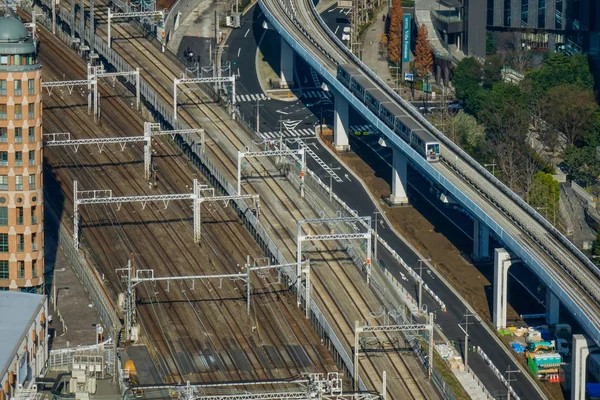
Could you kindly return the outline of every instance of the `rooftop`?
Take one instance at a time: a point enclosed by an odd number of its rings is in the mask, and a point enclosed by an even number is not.
[[[25,41],[29,39],[30,35],[23,23],[19,20],[13,17],[4,16],[6,17],[0,17],[0,43],[8,43],[21,42]]]
[[[0,376],[8,368],[8,364],[25,332],[29,327],[40,304],[45,301],[46,296],[42,295],[25,293],[13,291],[0,291],[0,298]]]

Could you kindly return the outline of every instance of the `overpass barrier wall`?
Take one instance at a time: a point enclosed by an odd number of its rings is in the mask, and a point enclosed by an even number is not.
[[[373,125],[385,135],[388,140],[410,157],[413,165],[430,177],[439,185],[443,187],[474,216],[487,225],[494,234],[537,274],[568,309],[575,315],[579,322],[593,337],[596,342],[600,344],[600,332],[599,327],[595,326],[588,315],[594,315],[590,310],[581,310],[573,298],[559,283],[560,277],[551,275],[551,271],[546,270],[542,262],[533,257],[530,253],[472,200],[461,191],[444,176],[392,131],[362,103],[286,31],[281,24],[264,4],[264,0],[258,0],[265,15],[287,43],[322,76],[327,80],[336,91],[340,93]],[[455,159],[450,161],[456,163],[458,172],[470,167],[475,167],[481,173],[512,198],[516,197],[516,202],[530,212],[535,219],[546,227],[549,223],[528,205],[454,144],[450,142],[450,146],[458,153]],[[445,143],[449,141],[421,116],[415,116],[416,111],[413,107],[405,106],[410,114],[441,137],[441,141]],[[547,252],[551,253],[552,244],[547,238],[537,239]],[[569,241],[558,233],[567,243],[569,248],[575,248],[573,252],[587,258]],[[347,53],[351,54],[336,37],[331,34],[340,47]],[[531,231],[532,227],[517,223],[523,230]],[[394,98],[404,104],[406,103],[399,96],[394,94]],[[558,232],[555,228],[550,226],[549,231]],[[463,156],[467,163],[459,159],[458,155]],[[386,87],[380,79],[375,76],[376,80]],[[580,272],[569,269],[576,274]],[[582,315],[581,311],[585,311],[586,315]],[[352,54],[353,59],[357,58]],[[320,23],[325,24],[319,19]]]
[[[310,305],[311,321],[322,338],[326,339],[329,350],[333,353],[337,361],[346,368],[350,377],[353,373],[353,360],[342,344],[326,317],[313,298]],[[288,262],[276,244],[270,237],[267,231],[242,199],[232,202],[241,218],[260,246],[275,263],[284,264]],[[236,190],[227,180],[205,153],[201,152],[199,144],[191,142],[189,137],[183,138],[178,136],[177,143],[204,173],[208,175],[209,181],[214,185],[220,187],[222,192],[229,195],[236,195]],[[175,129],[185,129],[183,124],[173,120],[172,105],[167,104],[159,97],[154,89],[145,79],[140,78],[140,92],[145,102],[158,114],[165,124],[171,125]],[[134,69],[114,50],[109,48],[104,40],[98,36],[86,32],[86,40],[94,40],[97,52],[110,64],[119,71],[130,71]],[[296,271],[292,268],[285,270],[288,283],[295,285],[296,290],[300,290],[301,297],[304,302],[305,288],[303,282],[296,282]],[[64,31],[60,35],[56,35],[66,43],[70,45],[70,38]],[[360,390],[366,390],[363,380],[359,379]],[[91,267],[81,268],[88,273],[93,273]],[[49,0],[41,0],[48,8],[51,4]],[[50,30],[50,22],[46,21],[43,25]],[[127,82],[132,83],[133,79],[126,77]],[[63,21],[68,27],[69,21]],[[74,248],[71,243],[70,248]]]

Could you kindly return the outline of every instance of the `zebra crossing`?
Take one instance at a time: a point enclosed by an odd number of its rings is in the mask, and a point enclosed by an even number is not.
[[[313,129],[304,128],[304,129],[283,130],[281,131],[260,132],[261,138],[267,140],[274,140],[279,139],[282,135],[284,139],[297,138],[308,138],[315,137],[315,130]]]
[[[328,92],[321,90],[310,90],[306,91],[303,91],[300,97],[303,98],[319,99],[328,100],[330,101],[332,95]]]
[[[260,100],[261,101],[269,100],[272,99],[263,93],[259,93],[257,94],[246,94],[236,95],[236,102],[247,102]]]

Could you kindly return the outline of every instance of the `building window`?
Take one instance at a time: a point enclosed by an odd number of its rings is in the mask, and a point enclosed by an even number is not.
[[[17,127],[15,128],[14,129],[14,133],[15,143],[22,143],[22,129],[21,127]]]
[[[7,81],[5,80],[0,80],[0,95],[4,95],[3,96],[7,95]]]
[[[24,211],[23,207],[17,207],[16,210],[16,224],[19,225],[23,225],[24,223]]]
[[[29,190],[34,190],[36,189],[35,178],[35,174],[34,176],[33,174],[28,176],[28,180]]]
[[[0,65],[8,65],[8,60],[9,56],[4,55],[0,55]]]
[[[545,28],[546,24],[546,0],[539,0],[538,5],[538,28],[543,29]]]
[[[493,15],[494,17],[494,0],[487,0],[487,25],[489,26],[493,26],[494,24]]]
[[[28,139],[30,143],[35,141],[35,127],[29,127]]]
[[[8,176],[6,175],[0,175],[0,190],[8,190]]]
[[[28,158],[29,156],[29,166],[34,166],[35,164],[35,150],[30,150],[29,153]]]
[[[36,251],[38,250],[37,239],[37,233],[32,233],[31,236],[32,247],[32,251]]]
[[[37,223],[36,206],[31,206],[31,224],[35,224]]]
[[[0,127],[0,142],[4,143],[8,142],[8,129],[5,127]]]
[[[511,24],[511,0],[504,0],[504,22],[503,20],[504,26],[510,26]]]
[[[523,27],[527,27],[528,23],[528,0],[522,0],[521,5],[521,26]]]
[[[38,274],[37,273],[37,260],[32,260],[32,267],[31,265],[32,271],[32,278],[37,278]]]
[[[0,226],[8,226],[8,208],[6,207],[0,207]]]
[[[15,166],[22,166],[22,153],[21,151],[17,151],[16,153],[15,151]]]
[[[15,104],[14,109],[15,114],[14,118],[17,119],[22,119],[22,105],[20,104]]]
[[[15,190],[23,190],[23,176],[19,175],[16,175],[15,178]]]
[[[0,260],[0,279],[9,279],[9,262],[6,260]]]
[[[563,0],[556,0],[555,9],[555,29],[562,30],[563,26],[563,16],[562,12],[563,8]]]
[[[0,233],[0,252],[4,253],[8,253],[8,234],[6,233]]]
[[[33,103],[28,105],[28,119],[32,119],[35,118],[35,104]]]
[[[5,104],[0,104],[0,119],[7,119],[7,105]]]
[[[25,235],[23,234],[17,234],[17,252],[24,252],[25,250]]]
[[[28,82],[28,94],[30,95],[34,95],[35,93],[35,80],[33,79],[29,79]]]
[[[23,56],[19,55],[14,55],[14,65],[21,65],[21,57]]]
[[[0,166],[8,166],[8,152],[4,151],[1,151],[0,154]]]
[[[14,94],[15,96],[19,96],[22,95],[22,81],[20,80],[15,80],[14,83]]]
[[[22,279],[25,278],[25,262],[23,261],[18,261],[18,269],[17,267],[18,273],[18,278]]]

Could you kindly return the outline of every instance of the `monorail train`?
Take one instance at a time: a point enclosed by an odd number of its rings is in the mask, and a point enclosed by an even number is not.
[[[337,70],[337,79],[341,82],[354,94],[375,114],[383,121],[397,134],[429,162],[439,161],[440,157],[440,145],[438,140],[432,135],[416,123],[407,113],[394,103],[380,90],[375,87],[367,77],[357,68],[351,64],[340,64]]]

